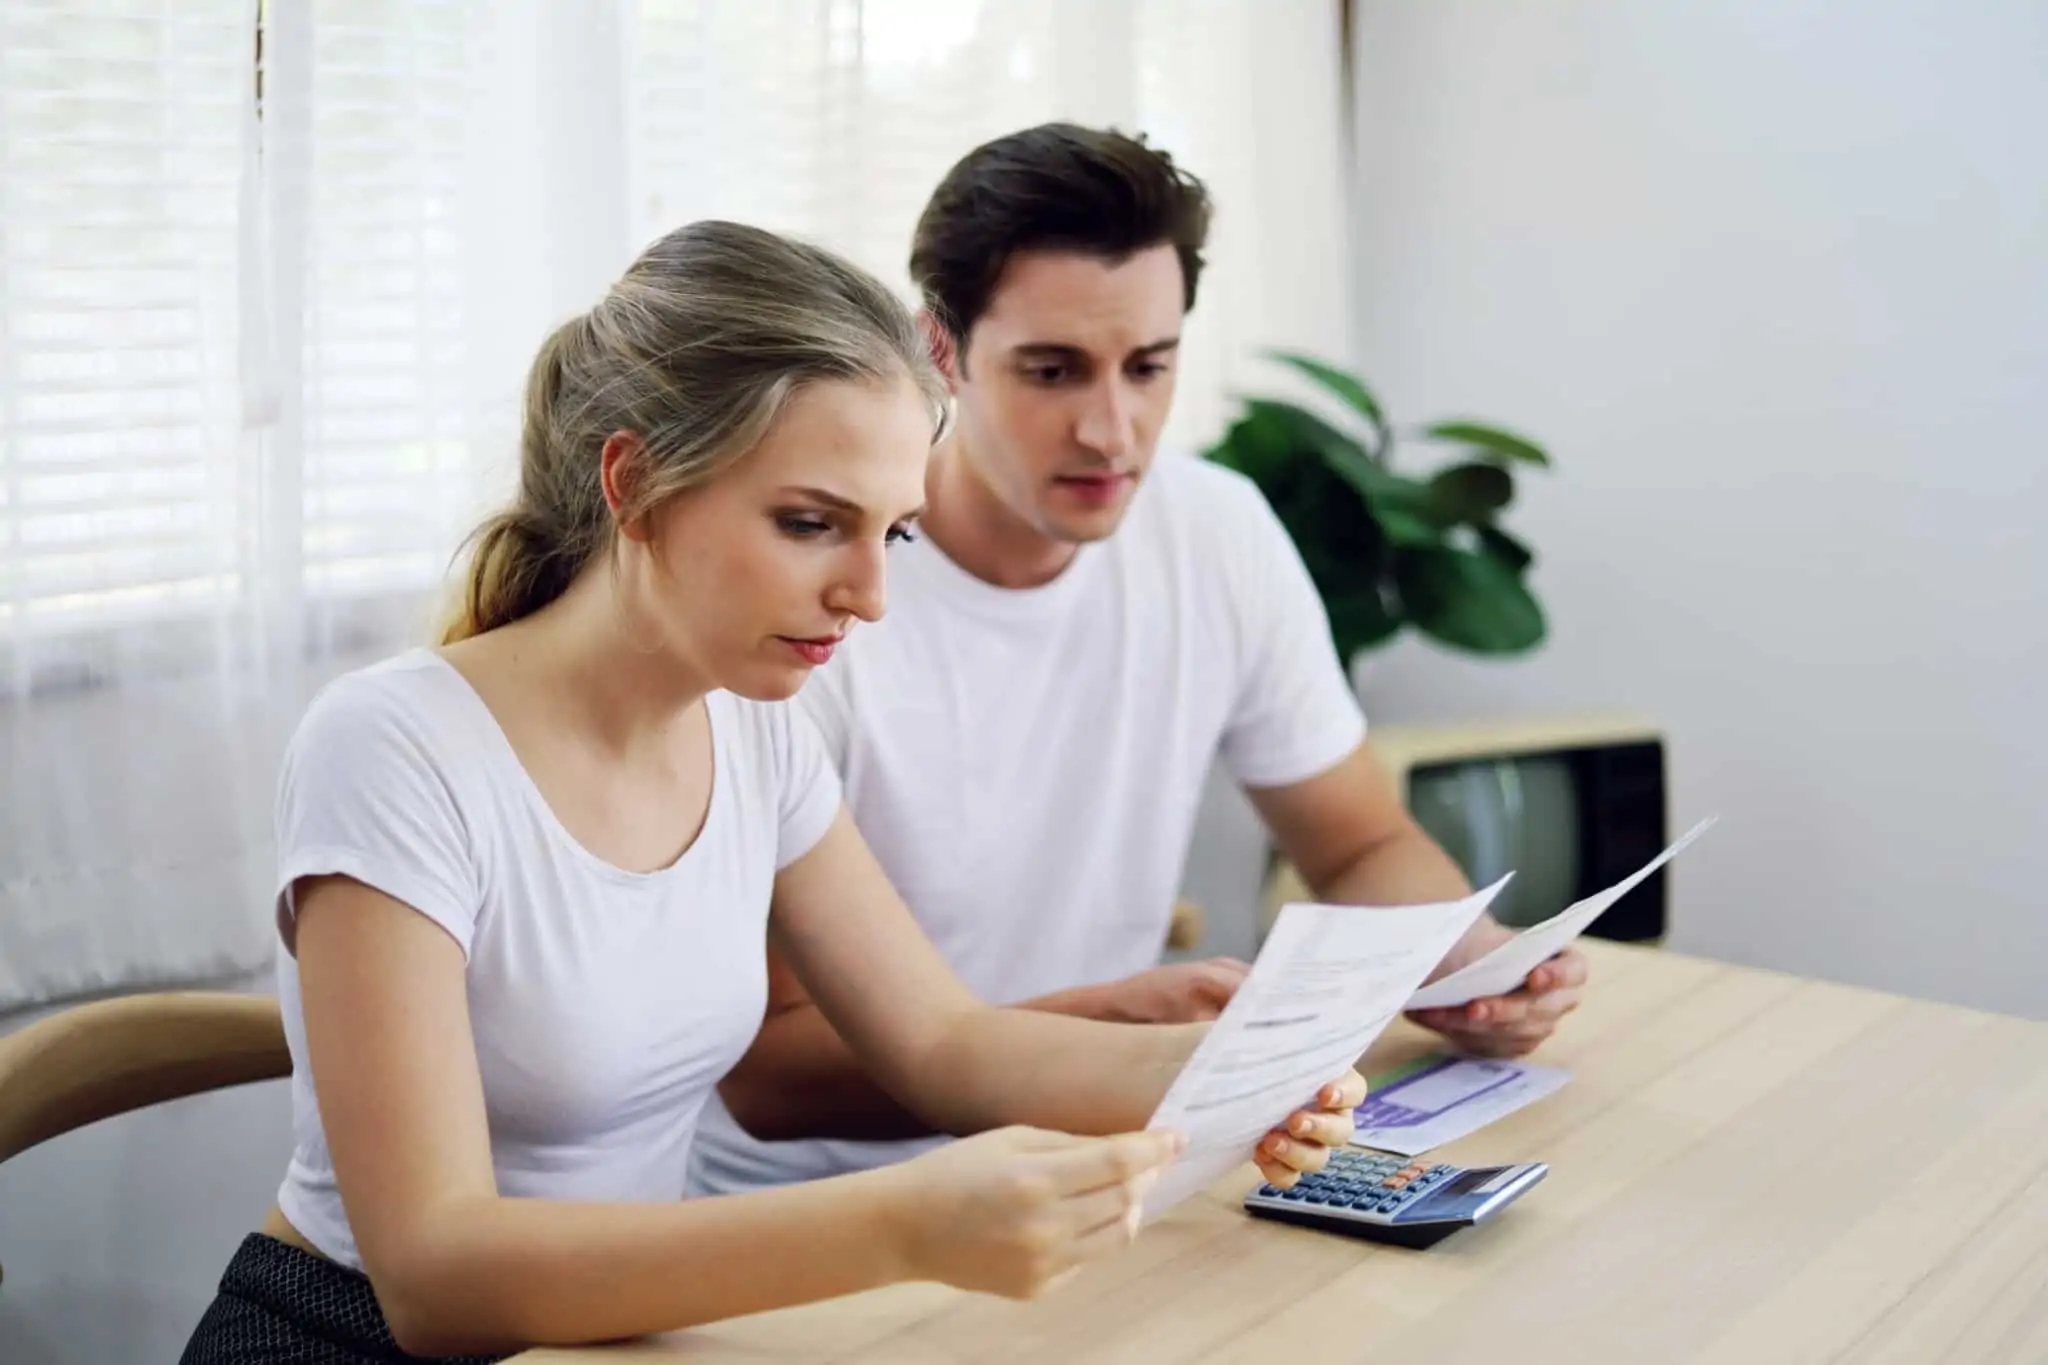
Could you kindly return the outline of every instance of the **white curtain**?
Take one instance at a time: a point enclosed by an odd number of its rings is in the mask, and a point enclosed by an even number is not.
[[[0,7],[0,1009],[94,991],[223,977],[263,966],[271,952],[269,816],[278,750],[313,688],[337,671],[425,638],[458,539],[512,478],[522,369],[545,329],[590,302],[646,239],[693,217],[735,216],[833,245],[902,287],[910,228],[928,190],[955,159],[983,139],[1052,117],[1145,131],[1211,184],[1220,209],[1170,442],[1193,449],[1221,429],[1233,391],[1273,382],[1255,352],[1277,343],[1345,357],[1337,0],[1059,0],[1033,7],[955,0],[282,0],[254,0],[9,0]]]
[[[1143,133],[1206,181],[1218,202],[1208,273],[1186,340],[1183,377],[1168,444],[1194,450],[1221,433],[1235,392],[1290,382],[1257,359],[1260,349],[1285,345],[1348,359],[1350,349],[1344,248],[1345,164],[1340,86],[1340,0],[1050,0],[1037,6],[954,0],[636,0],[629,19],[631,230],[636,244],[694,217],[728,216],[800,234],[840,250],[911,295],[905,266],[913,224],[928,194],[947,169],[979,142],[1052,118]]]
[[[11,0],[0,8],[0,617],[0,1007],[140,984],[229,978],[269,959],[270,800],[280,746],[311,690],[332,673],[423,633],[433,587],[482,493],[484,461],[471,435],[462,210],[478,9],[457,0],[274,5],[260,36],[256,0]]]

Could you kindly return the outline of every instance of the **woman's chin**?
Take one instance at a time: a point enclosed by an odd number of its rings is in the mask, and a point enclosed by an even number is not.
[[[798,664],[774,665],[757,665],[735,670],[719,684],[724,690],[748,700],[764,702],[785,701],[797,694],[814,671],[810,666]]]

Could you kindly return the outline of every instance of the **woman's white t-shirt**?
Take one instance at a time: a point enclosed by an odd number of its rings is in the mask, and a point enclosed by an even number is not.
[[[840,807],[839,781],[809,721],[792,706],[708,695],[714,766],[713,792],[699,837],[675,863],[654,873],[629,873],[590,854],[557,820],[481,699],[457,670],[432,651],[418,650],[336,680],[314,701],[288,749],[277,803],[279,992],[293,1063],[295,1150],[278,1198],[285,1216],[317,1249],[344,1266],[362,1266],[338,1190],[307,1056],[293,933],[292,884],[311,875],[344,874],[405,903],[443,928],[465,952],[468,1006],[482,1083],[497,1187],[504,1196],[603,1201],[667,1201],[682,1197],[689,1148],[705,1098],[755,1038],[765,1010],[765,932],[774,876],[820,840]]]

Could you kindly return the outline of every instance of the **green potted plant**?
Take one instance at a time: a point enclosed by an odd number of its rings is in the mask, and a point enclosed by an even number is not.
[[[1308,356],[1274,351],[1270,357],[1292,367],[1334,396],[1352,419],[1349,431],[1296,403],[1256,397],[1245,400],[1243,412],[1205,457],[1245,474],[1258,486],[1290,533],[1324,601],[1340,656],[1349,665],[1360,652],[1386,642],[1407,626],[1451,648],[1485,656],[1527,652],[1545,637],[1545,617],[1526,580],[1534,554],[1498,524],[1514,497],[1514,466],[1548,467],[1549,455],[1533,441],[1491,425],[1462,420],[1437,422],[1409,435],[1454,450],[1452,459],[1427,473],[1406,473],[1395,464],[1396,432],[1373,394],[1359,378]]]

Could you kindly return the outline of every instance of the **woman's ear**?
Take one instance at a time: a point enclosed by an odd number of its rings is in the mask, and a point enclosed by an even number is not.
[[[643,469],[642,462],[643,447],[638,434],[622,430],[608,436],[601,450],[600,465],[601,487],[607,504],[621,535],[630,540],[644,543],[649,537],[650,531],[645,515],[635,515],[629,522],[622,511],[631,507]]]
[[[959,355],[956,340],[950,329],[928,308],[920,308],[917,314],[917,319],[932,361],[945,377],[950,388],[956,388],[960,380]]]

